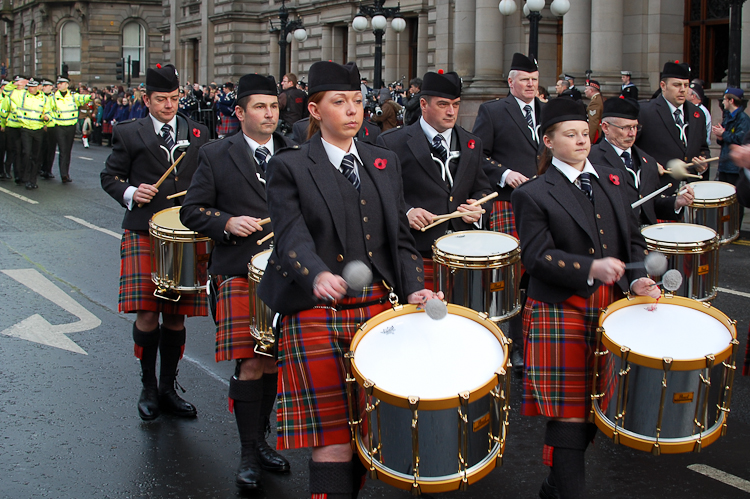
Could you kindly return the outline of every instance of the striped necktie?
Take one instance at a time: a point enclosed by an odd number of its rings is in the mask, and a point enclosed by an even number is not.
[[[270,155],[270,151],[264,146],[259,146],[261,147],[256,148],[254,155],[256,159],[264,174],[266,173],[267,165],[267,159]]]
[[[580,186],[581,190],[585,193],[589,200],[589,201],[593,202],[593,191],[590,177],[590,173],[584,172],[579,175]]]
[[[360,180],[356,172],[354,163],[355,159],[353,154],[346,154],[341,163],[341,170],[343,174],[352,184],[356,188],[359,193],[360,190]]]
[[[441,134],[437,134],[433,139],[432,144],[434,148],[442,161],[445,165],[447,158],[447,151],[443,143],[443,137]]]
[[[172,127],[168,124],[164,124],[161,129],[162,134],[161,135],[170,150],[172,149],[175,143],[171,135]]]

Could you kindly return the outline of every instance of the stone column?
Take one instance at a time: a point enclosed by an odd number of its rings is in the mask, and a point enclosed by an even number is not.
[[[355,62],[362,72],[362,66],[361,61],[358,60],[356,48],[357,46],[357,33],[351,26],[350,22],[347,27],[347,31],[348,37],[347,43],[348,47],[347,46],[348,61],[345,61],[345,63],[350,61]]]
[[[455,17],[453,51],[453,68],[466,82],[474,77],[475,71],[475,46],[477,31],[477,0],[455,0],[455,4],[454,13]],[[499,11],[496,6],[495,10]]]
[[[435,47],[435,58],[434,63],[435,69],[443,69],[449,72],[453,62],[452,42],[454,35],[454,21],[452,5],[452,0],[435,0],[436,23],[434,27],[436,36]]]
[[[290,72],[295,74],[299,74],[299,54],[300,44],[292,34],[292,39],[290,44],[288,45],[290,48]]]
[[[177,2],[169,2],[170,17],[169,22],[170,23],[169,40],[169,61],[173,64],[178,64],[177,56],[178,42],[178,33],[176,24],[177,6]]]
[[[418,19],[417,48],[417,74],[416,76],[421,78],[428,71],[428,62],[427,58],[428,52],[428,14],[425,12],[421,12]]]
[[[387,85],[397,79],[398,65],[398,50],[399,34],[393,30],[391,21],[389,20],[388,25],[383,38],[383,49],[385,57],[384,58],[382,74],[382,79]]]
[[[623,48],[622,44],[623,28],[623,0],[596,0],[591,3],[591,68],[598,80],[604,80],[608,82],[616,82],[619,78],[622,67],[622,54]]]
[[[274,78],[278,78],[280,74],[279,62],[279,58],[280,54],[279,52],[280,48],[278,42],[278,33],[273,34],[268,34],[269,40],[269,74],[274,76]],[[276,83],[280,83],[280,79],[279,81]]]
[[[479,86],[494,87],[500,87],[504,81],[503,74],[503,61],[504,19],[498,8],[498,0],[476,0],[475,21],[476,25],[474,58],[475,74],[472,88]]]
[[[324,61],[333,60],[333,45],[332,26],[327,24],[322,26],[321,56],[321,60]]]
[[[745,3],[743,6],[742,17],[741,54],[745,56],[741,58],[741,86],[746,89],[748,88],[748,81],[750,81],[750,4]]]
[[[563,18],[563,39],[562,44],[563,62],[562,66],[564,71],[583,78],[586,70],[590,68],[591,62],[590,58],[592,35],[591,30],[592,26],[591,21],[592,0],[577,0],[570,2],[570,10]],[[609,0],[600,0],[606,2]]]

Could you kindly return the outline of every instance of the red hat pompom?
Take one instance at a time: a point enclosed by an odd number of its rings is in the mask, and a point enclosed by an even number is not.
[[[161,64],[157,63],[156,65],[157,69],[161,69],[162,65],[161,67]]]
[[[679,60],[675,60],[675,63],[678,64],[681,62]]]
[[[444,70],[443,69],[439,69],[438,72],[438,74],[444,74]]]

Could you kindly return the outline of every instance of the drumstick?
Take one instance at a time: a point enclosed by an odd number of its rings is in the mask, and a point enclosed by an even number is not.
[[[631,204],[631,208],[635,208],[648,201],[659,194],[672,186],[669,182],[668,184],[655,191],[650,194]]]
[[[187,191],[188,190],[186,190],[170,195],[167,196],[167,199],[171,199],[179,197],[186,195]]]
[[[479,206],[484,203],[498,196],[498,192],[492,192],[492,193],[470,204],[470,206]],[[443,218],[439,220],[435,221],[419,230],[423,232],[452,218],[457,218],[453,216],[449,218]],[[458,210],[449,215],[461,214],[457,216],[465,216],[471,212],[460,212]]]
[[[162,176],[157,182],[154,186],[157,190],[161,185],[175,168],[177,165],[185,155],[187,151],[184,151],[179,157]],[[143,207],[144,203],[138,203],[139,208]]]
[[[258,225],[264,225],[270,222],[270,217],[263,219],[258,222]]]
[[[716,161],[720,159],[720,157],[713,157],[701,161],[702,163],[706,163]],[[684,164],[685,167],[694,166],[695,162],[690,162],[692,163],[688,163]]]
[[[257,241],[256,245],[261,245],[274,236],[274,234],[275,233],[271,232],[269,234],[265,236],[261,239]]]
[[[466,215],[466,212],[459,212],[457,211],[452,213],[433,217],[433,221],[441,221],[456,218],[461,217]],[[481,211],[482,215],[486,212],[483,208]]]

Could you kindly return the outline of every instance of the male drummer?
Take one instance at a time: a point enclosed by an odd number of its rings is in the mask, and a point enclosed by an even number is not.
[[[177,367],[184,350],[186,331],[184,325],[185,316],[208,315],[204,295],[183,294],[177,303],[154,296],[155,286],[151,279],[152,261],[148,224],[155,213],[178,204],[179,198],[168,200],[166,196],[187,189],[197,166],[198,148],[208,140],[209,135],[206,127],[178,114],[179,86],[178,75],[173,65],[157,65],[157,69],[147,68],[145,104],[149,110],[149,117],[118,123],[113,130],[113,149],[100,176],[103,189],[127,209],[121,226],[125,229],[121,245],[119,311],[137,314],[133,328],[134,350],[141,363],[143,388],[138,403],[139,417],[149,422],[163,412],[186,418],[196,418],[196,408],[178,395],[175,390]],[[154,186],[184,150],[185,155],[159,188]],[[161,362],[158,386],[156,376],[156,352],[160,352]]]
[[[480,227],[481,207],[469,206],[476,200],[492,192],[488,179],[482,168],[485,159],[481,139],[456,124],[461,98],[462,81],[456,72],[429,72],[424,75],[420,103],[423,117],[411,125],[390,130],[379,135],[377,143],[396,153],[401,161],[407,216],[416,245],[424,260],[425,288],[432,289],[432,243],[450,231],[462,231]],[[435,216],[450,213],[456,211],[466,213],[461,218],[453,218],[424,232],[420,230],[433,223]]]
[[[277,394],[278,372],[274,358],[254,353],[255,342],[250,332],[251,324],[248,285],[248,264],[254,255],[268,248],[269,241],[260,246],[256,243],[269,232],[271,224],[260,226],[261,219],[268,217],[265,186],[266,170],[271,156],[281,148],[294,146],[294,141],[275,131],[279,120],[279,108],[276,83],[273,76],[247,74],[239,80],[235,112],[243,132],[205,146],[199,153],[199,165],[180,212],[183,223],[189,228],[212,238],[216,242],[211,257],[210,271],[216,300],[215,317],[217,327],[215,361],[235,359],[236,363],[235,375],[230,379],[229,396],[239,431],[242,453],[235,484],[242,490],[256,490],[261,484],[261,469],[277,472],[289,472],[289,462],[269,446],[264,436]]]
[[[609,99],[604,102],[601,127],[606,139],[590,147],[589,161],[596,165],[608,165],[622,171],[629,186],[629,202],[632,203],[660,188],[659,171],[655,159],[634,145],[637,133],[642,128],[639,124],[639,102],[629,99]],[[691,204],[694,196],[692,187],[687,186],[684,193],[678,196],[659,195],[634,209],[634,213],[640,225],[649,225],[656,224],[658,220],[680,220],[682,216],[682,208]]]

